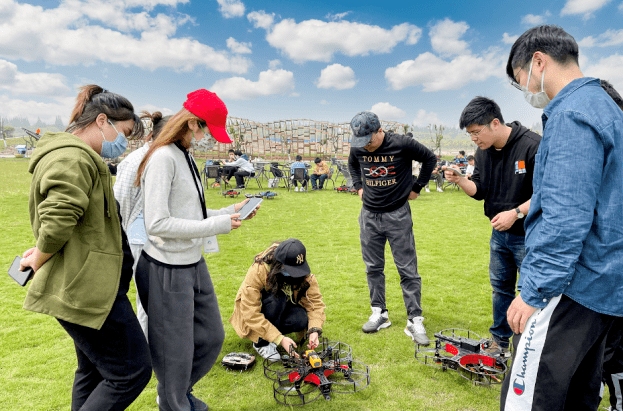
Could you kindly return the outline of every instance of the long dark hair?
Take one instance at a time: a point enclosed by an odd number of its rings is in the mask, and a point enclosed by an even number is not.
[[[279,242],[275,242],[269,249],[269,251],[264,254],[257,255],[254,263],[261,264],[267,264],[269,268],[267,276],[267,290],[275,296],[283,287],[284,282],[282,274],[281,276],[280,274],[284,265],[275,259],[275,250],[279,244]]]
[[[76,130],[80,130],[85,128],[95,121],[98,115],[104,113],[113,122],[123,121],[133,119],[134,125],[130,138],[142,138],[144,129],[142,122],[134,112],[133,105],[126,98],[115,93],[109,92],[101,87],[96,85],[85,85],[80,88],[80,92],[76,98],[76,103],[70,117],[69,124],[65,131],[70,133]]]

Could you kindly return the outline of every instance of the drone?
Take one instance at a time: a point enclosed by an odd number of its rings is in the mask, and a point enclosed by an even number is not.
[[[273,199],[279,194],[274,192],[268,191],[264,192],[262,192],[255,194],[245,194],[245,197],[250,198],[254,198],[252,197],[260,198]]]
[[[321,395],[327,400],[331,400],[331,393],[354,393],[367,387],[370,383],[370,375],[368,365],[352,360],[352,348],[346,344],[339,342],[331,342],[323,337],[317,351],[311,350],[296,352],[292,346],[288,355],[283,355],[278,361],[273,361],[269,358],[264,361],[264,375],[273,382],[273,394],[276,401],[281,404],[291,406],[302,406],[318,399]]]
[[[228,196],[232,198],[237,197],[240,193],[240,191],[235,191],[237,190],[229,189],[231,190],[223,191],[221,194],[226,197]]]
[[[493,385],[502,383],[507,371],[507,358],[498,355],[494,356],[483,350],[488,347],[489,340],[484,339],[474,332],[462,329],[451,328],[435,333],[434,347],[429,348],[416,344],[415,357],[419,362],[432,367],[441,368],[443,372],[449,369],[456,371],[464,378],[477,385]]]
[[[339,192],[345,192],[353,194],[357,194],[357,190],[354,189],[354,187],[350,187],[345,185],[343,185],[339,187],[335,187],[334,189]]]

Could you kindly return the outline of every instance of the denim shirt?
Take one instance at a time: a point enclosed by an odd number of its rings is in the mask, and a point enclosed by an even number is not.
[[[529,306],[544,308],[551,298],[563,294],[595,312],[623,317],[623,112],[602,89],[598,79],[585,77],[574,80],[562,89],[543,111],[544,134],[535,159],[532,200],[526,222],[526,255],[521,267],[523,282],[521,297]]]

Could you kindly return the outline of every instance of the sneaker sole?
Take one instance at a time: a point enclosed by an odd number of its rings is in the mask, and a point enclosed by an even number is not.
[[[362,329],[363,332],[366,333],[375,333],[379,331],[380,329],[389,328],[387,327],[391,326],[391,322],[389,320],[386,322],[381,324],[378,328],[371,330],[366,330]]]

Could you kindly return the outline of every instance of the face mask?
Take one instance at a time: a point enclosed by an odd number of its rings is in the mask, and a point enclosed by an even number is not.
[[[110,120],[108,121],[118,134],[116,138],[113,142],[107,141],[104,136],[102,129],[100,129],[104,140],[102,144],[102,147],[100,155],[105,158],[114,158],[118,157],[123,154],[126,150],[127,146],[127,141],[124,133],[118,132]]]
[[[300,285],[305,281],[306,277],[306,276],[295,278],[288,275],[285,275],[282,273],[283,282],[292,286],[296,286]]]
[[[550,99],[544,90],[543,86],[544,76],[544,70],[543,72],[541,82],[541,91],[536,93],[530,92],[528,88],[531,75],[532,66],[533,60],[531,60],[529,73],[528,77],[528,81],[526,86],[521,86],[521,90],[524,92],[524,97],[529,104],[536,108],[541,109],[545,108],[551,100]]]

